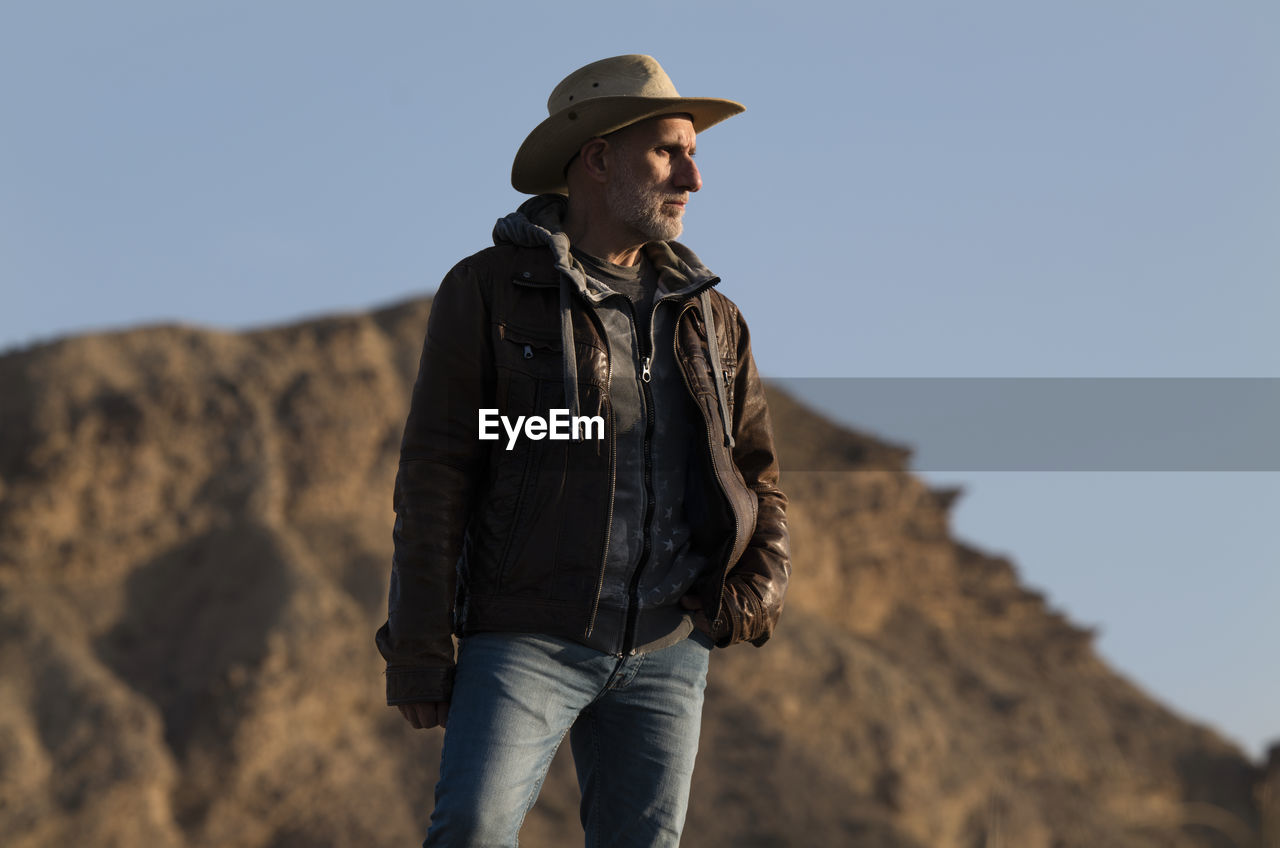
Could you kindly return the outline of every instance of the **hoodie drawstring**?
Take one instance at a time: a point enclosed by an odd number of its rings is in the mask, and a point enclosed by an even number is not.
[[[722,419],[725,443],[728,447],[733,448],[735,444],[732,434],[732,424],[729,413],[724,382],[724,374],[720,357],[714,315],[711,306],[710,288],[701,291],[700,298],[707,330],[710,365],[713,375],[713,381]]]
[[[572,295],[569,276],[562,272],[560,276],[559,293],[560,328],[563,352],[563,370],[565,386],[565,398],[572,421],[576,421],[580,415],[580,406],[575,338],[573,332],[571,307]],[[576,425],[573,432],[577,432]]]

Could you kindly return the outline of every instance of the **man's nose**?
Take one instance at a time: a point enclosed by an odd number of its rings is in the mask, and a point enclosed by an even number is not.
[[[691,192],[697,192],[702,186],[700,171],[692,157],[685,156],[675,175],[677,188]]]

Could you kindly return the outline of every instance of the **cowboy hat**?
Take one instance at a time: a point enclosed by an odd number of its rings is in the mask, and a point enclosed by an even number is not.
[[[695,131],[699,132],[746,109],[739,103],[726,99],[680,97],[668,75],[651,56],[634,54],[609,58],[589,64],[573,72],[558,84],[548,100],[549,116],[528,135],[518,150],[513,164],[511,182],[516,191],[531,194],[555,193],[568,194],[564,170],[586,141],[618,130],[648,118],[675,113],[691,115]]]

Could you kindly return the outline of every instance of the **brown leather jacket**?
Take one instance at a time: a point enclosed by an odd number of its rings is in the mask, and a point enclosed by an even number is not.
[[[451,635],[487,631],[532,632],[575,638],[593,628],[608,540],[615,468],[608,347],[588,305],[566,297],[553,250],[508,244],[486,249],[460,262],[446,277],[435,296],[403,441],[395,491],[395,545],[387,622],[377,633],[377,644],[387,663],[387,700],[391,704],[448,699],[455,653]],[[781,609],[790,571],[789,539],[766,398],[752,357],[747,327],[734,303],[713,289],[707,297],[691,296],[679,304],[674,346],[689,394],[706,424],[700,474],[690,474],[684,503],[695,531],[693,542],[714,566],[696,586],[718,646],[747,641],[761,646],[770,636]],[[604,439],[519,441],[508,451],[505,433],[497,442],[478,439],[478,409],[497,408],[506,416],[541,414],[566,406],[564,340],[572,339],[579,414],[604,418]],[[683,247],[651,244],[650,256],[678,273],[693,274]],[[706,304],[712,309],[718,351],[708,351]],[[708,289],[719,281],[699,266]],[[709,363],[718,357],[721,373],[718,378]]]

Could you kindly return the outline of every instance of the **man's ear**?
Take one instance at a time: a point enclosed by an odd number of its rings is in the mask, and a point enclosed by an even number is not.
[[[602,184],[606,182],[612,156],[611,146],[608,140],[597,137],[586,142],[580,150],[579,157],[584,173],[592,180]]]

